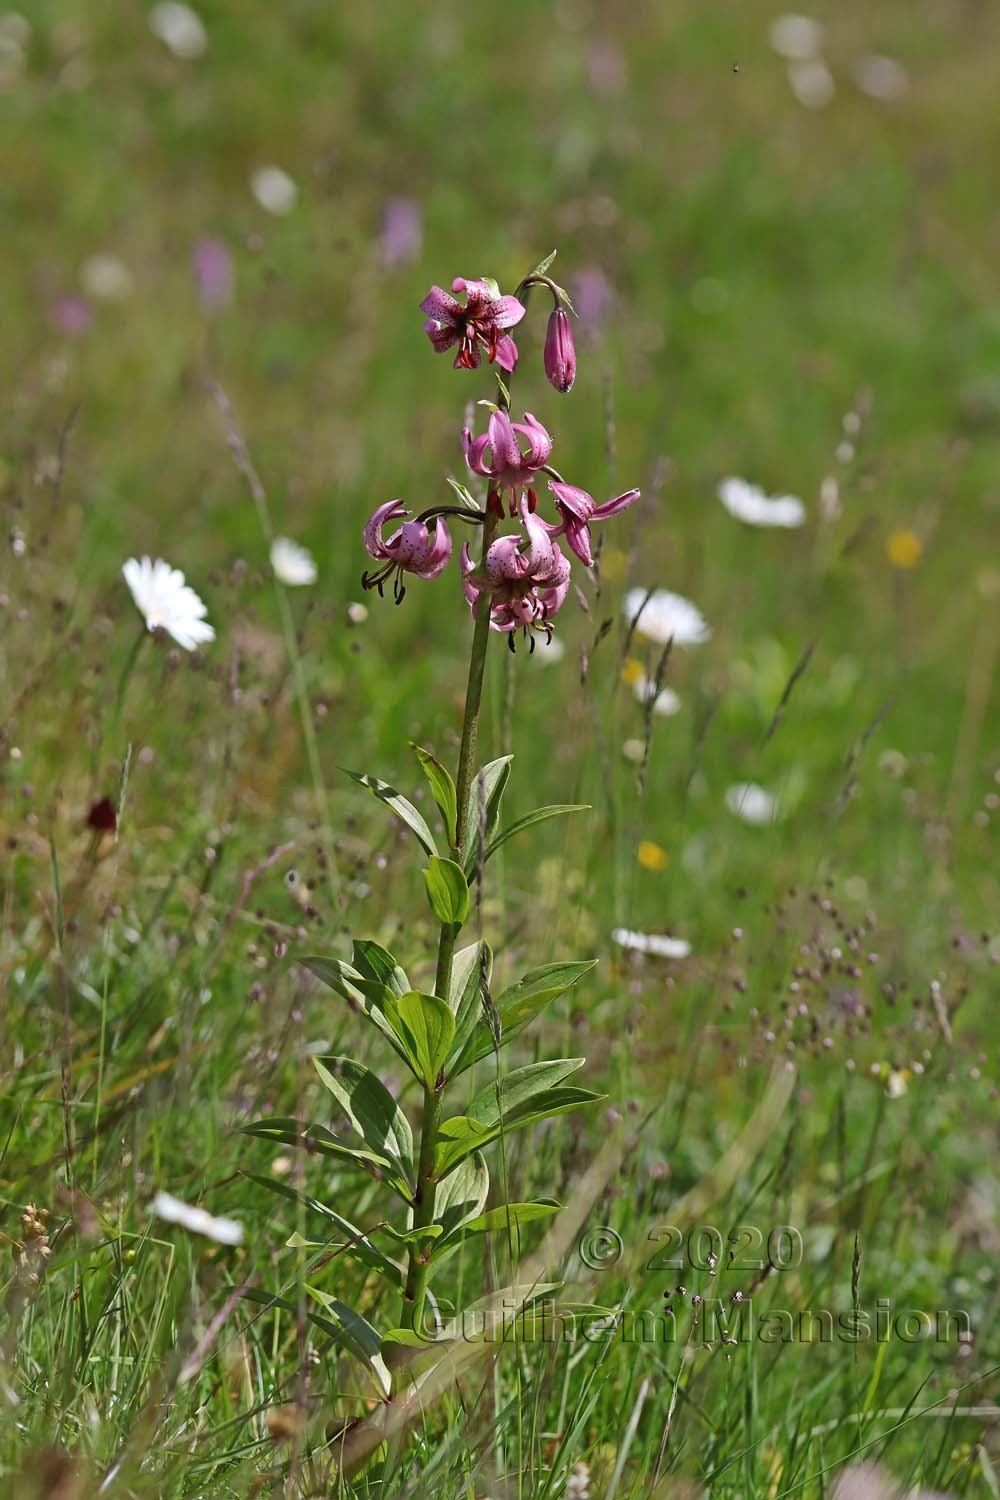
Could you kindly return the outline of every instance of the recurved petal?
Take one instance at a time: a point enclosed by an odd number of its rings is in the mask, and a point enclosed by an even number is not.
[[[389,545],[384,542],[381,533],[383,525],[388,521],[397,519],[409,513],[401,500],[395,499],[376,508],[365,525],[363,532],[363,543],[370,555],[377,560],[386,561],[391,559],[393,554],[387,549],[396,538],[390,539]]]
[[[546,463],[551,455],[553,444],[550,434],[531,413],[525,412],[523,423],[512,424],[515,429],[527,438],[529,447],[523,459],[525,465],[532,468],[537,468]]]
[[[505,469],[515,469],[520,467],[522,460],[515,429],[520,430],[522,424],[512,424],[506,412],[499,410],[491,414],[488,425],[488,437],[489,445],[492,450],[492,466],[495,473]]]
[[[452,539],[443,518],[438,517],[433,532],[429,532],[426,526],[422,527],[425,539],[421,547],[414,553],[410,568],[422,578],[428,580],[436,578],[444,568],[451,557],[452,549]]]
[[[568,545],[584,565],[589,568],[592,564],[593,560],[590,542],[590,534],[588,525],[573,518],[567,518],[565,532]]]
[[[424,325],[424,330],[427,334],[436,352],[444,352],[455,344],[458,340],[460,335],[457,329],[453,324],[444,323],[430,318]]]
[[[501,334],[496,341],[493,357],[493,362],[509,373],[515,369],[518,361],[518,350],[515,342],[508,334]]]
[[[435,283],[419,305],[420,309],[429,318],[445,322],[454,322],[463,311],[457,300],[442,288]]]
[[[585,522],[598,512],[593,498],[587,492],[578,487],[558,481],[549,481],[548,487],[554,496],[561,513],[581,521]]]
[[[640,490],[632,489],[596,507],[593,512],[591,519],[596,520],[602,520],[613,516],[628,508],[640,498]]]

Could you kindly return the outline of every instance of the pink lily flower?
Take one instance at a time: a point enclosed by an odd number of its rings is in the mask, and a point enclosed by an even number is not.
[[[499,490],[508,489],[511,493],[511,515],[515,514],[513,496],[519,488],[531,485],[537,470],[547,463],[552,451],[553,443],[551,436],[532,414],[525,412],[523,422],[512,422],[507,412],[498,409],[491,414],[486,434],[473,438],[468,428],[463,430],[463,443],[467,464],[473,472],[490,480],[492,487]],[[518,435],[527,440],[527,450],[522,452]]]
[[[439,516],[432,532],[425,523],[416,520],[406,521],[387,539],[383,539],[382,528],[386,523],[410,515],[402,501],[397,499],[377,507],[364,527],[363,538],[365,548],[374,559],[385,564],[383,568],[362,575],[362,584],[365,589],[377,588],[381,596],[386,579],[395,572],[393,589],[395,601],[400,603],[406,591],[401,578],[404,572],[411,572],[422,579],[430,580],[439,576],[452,554],[452,540],[443,519]]]
[[[435,284],[419,306],[428,318],[424,328],[436,352],[443,352],[458,344],[454,368],[476,369],[480,366],[482,348],[486,350],[489,361],[510,372],[515,368],[518,356],[516,343],[504,330],[514,326],[525,316],[525,308],[515,296],[501,296],[497,283],[489,279],[469,280],[459,277],[452,282],[452,292],[465,293],[465,305]]]
[[[605,520],[623,511],[640,498],[640,490],[632,489],[600,505],[584,490],[560,481],[549,481],[549,488],[555,497],[557,509],[563,522],[558,527],[543,522],[552,537],[565,535],[569,546],[587,567],[591,567],[593,559],[591,550],[589,526],[592,522]]]
[[[543,632],[549,640],[552,634],[551,620],[565,601],[570,585],[570,565],[557,544],[553,542],[544,523],[528,509],[527,502],[521,501],[521,514],[527,534],[527,551],[520,551],[523,537],[518,534],[499,537],[488,549],[480,571],[476,570],[467,543],[463,544],[461,564],[463,593],[473,610],[482,592],[490,595],[491,629],[511,634],[510,645],[513,650],[513,632],[518,629]]]

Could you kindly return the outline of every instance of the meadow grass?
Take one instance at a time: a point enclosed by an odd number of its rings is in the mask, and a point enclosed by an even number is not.
[[[454,762],[470,622],[455,579],[359,610],[364,516],[397,493],[418,509],[450,498],[442,476],[463,477],[459,405],[487,394],[430,353],[416,306],[431,282],[489,273],[510,287],[548,250],[583,309],[573,413],[543,381],[539,340],[527,335],[516,395],[556,432],[559,465],[601,498],[638,484],[644,500],[608,532],[593,579],[559,616],[565,656],[491,653],[482,752],[516,754],[511,814],[554,801],[592,806],[506,847],[477,897],[503,982],[548,959],[593,956],[601,963],[512,1055],[587,1055],[582,1081],[608,1097],[593,1110],[505,1140],[494,1186],[568,1205],[546,1276],[581,1313],[577,1328],[506,1330],[346,1492],[504,1497],[831,1496],[847,1462],[878,1463],[903,1487],[997,1497],[997,906],[1000,339],[995,211],[984,166],[993,145],[997,16],[974,2],[819,6],[836,93],[824,108],[803,108],[767,38],[774,7],[514,2],[489,18],[460,5],[201,4],[205,55],[178,60],[149,29],[145,8],[34,0],[4,54],[2,497],[9,544],[0,563],[4,873],[2,968],[0,1491],[21,1496],[327,1494],[336,1482],[337,1429],[372,1406],[366,1370],[295,1310],[306,1280],[392,1327],[391,1298],[308,1213],[248,1176],[277,1176],[370,1227],[382,1214],[376,1183],[239,1133],[255,1117],[329,1112],[309,1057],[343,1050],[385,1068],[351,1010],[294,962],[311,951],[347,956],[349,931],[379,939],[429,986],[437,937],[403,833],[341,769],[371,770],[421,800],[411,739]],[[665,663],[681,711],[646,717],[631,686],[663,653],[623,624],[623,591],[657,586],[696,600],[713,636]],[[142,631],[119,569],[144,551],[180,566],[206,602],[219,638],[192,657]],[[544,1226],[455,1255],[438,1291],[461,1308],[531,1265]],[[715,498],[727,473],[806,499],[808,524],[786,533],[741,526]],[[243,1246],[216,1246],[150,1216],[159,1189],[243,1223]],[[190,258],[208,236],[229,247],[235,283],[225,306],[200,301]],[[315,588],[282,590],[267,564],[273,531],[307,543],[319,565]],[[893,102],[864,95],[851,71],[872,52],[903,61],[910,89]],[[398,196],[419,205],[423,244],[388,265],[382,215]],[[941,1339],[876,1335],[884,1299],[898,1312],[956,1313]],[[252,172],[273,162],[299,186],[291,213],[270,215],[253,199]],[[779,798],[780,817],[753,827],[726,807],[727,788],[757,782]],[[689,958],[641,957],[612,942],[617,927],[686,939]],[[87,828],[88,809],[105,796],[118,808],[117,836]],[[729,1323],[693,1318],[693,1298],[722,1299]],[[757,1337],[732,1321],[752,1302]],[[232,1293],[287,1297],[293,1310]]]

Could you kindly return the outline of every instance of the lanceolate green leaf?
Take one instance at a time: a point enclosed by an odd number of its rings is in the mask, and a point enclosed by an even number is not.
[[[411,987],[405,972],[389,951],[372,939],[355,939],[353,945],[353,962],[356,969],[367,979],[384,985],[398,996],[408,992]]]
[[[388,1090],[372,1072],[346,1056],[325,1056],[313,1059],[320,1078],[336,1099],[358,1133],[372,1150],[386,1155],[396,1162],[412,1187],[414,1176],[412,1131],[408,1121]]]
[[[540,807],[525,815],[508,826],[492,839],[485,851],[485,862],[506,842],[519,833],[535,825],[554,818],[578,812],[590,810],[590,804],[559,804]]]
[[[378,1249],[365,1234],[327,1205],[285,1182],[245,1171],[244,1176],[278,1195],[302,1204],[328,1221],[345,1239],[339,1251],[367,1266],[400,1288],[404,1285],[402,1270]],[[326,1249],[339,1248],[327,1242]]]
[[[395,992],[387,985],[368,977],[344,960],[319,956],[307,956],[298,961],[323,982],[357,1006],[372,1023],[387,1039],[401,1058],[406,1061],[405,1053],[385,1015],[386,1004],[393,1001]],[[407,983],[399,993],[405,993],[409,987]],[[397,973],[406,979],[401,969]],[[355,953],[359,946],[356,942]]]
[[[443,1122],[438,1133],[434,1175],[441,1180],[473,1151],[480,1149],[500,1135],[582,1107],[603,1097],[590,1091],[568,1086],[547,1089],[504,1117],[502,1127],[498,1121],[487,1126],[469,1116],[453,1117]]]
[[[441,1238],[432,1249],[433,1258],[439,1244],[443,1244],[459,1232],[468,1221],[480,1214],[485,1204],[489,1189],[489,1173],[484,1158],[478,1152],[474,1153],[443,1181],[436,1184],[434,1214],[442,1230]]]
[[[534,1202],[514,1203],[497,1207],[480,1214],[466,1223],[462,1230],[462,1236],[496,1231],[505,1232],[509,1226],[516,1227],[550,1217],[559,1211],[562,1205],[555,1200],[541,1200]]]
[[[508,755],[487,763],[474,778],[470,791],[461,855],[464,869],[468,875],[477,863],[480,849],[485,850],[494,836],[498,825],[502,798],[509,779],[512,757]]]
[[[418,1079],[431,1091],[435,1089],[450,1048],[454,1033],[455,1021],[449,1006],[437,996],[411,991],[394,1004],[389,1018],[406,1053],[411,1067]]]
[[[384,1396],[389,1396],[391,1389],[391,1377],[381,1352],[382,1337],[375,1329],[359,1312],[318,1288],[308,1285],[304,1289],[323,1309],[329,1316],[341,1325],[345,1341],[356,1355],[368,1364],[380,1386]]]
[[[455,1031],[449,1058],[459,1056],[481,1016],[483,997],[483,984],[489,984],[492,966],[492,953],[487,943],[481,940],[456,952],[453,959],[451,988],[449,999],[456,1020]]]
[[[457,931],[468,918],[470,906],[469,888],[463,871],[459,865],[450,860],[433,857],[424,872],[424,876],[429,900],[434,914],[443,925]]]
[[[433,835],[425,820],[415,806],[392,786],[376,777],[366,774],[353,772],[345,769],[347,775],[357,783],[369,789],[376,798],[384,803],[409,827],[428,854],[437,855],[437,848]]]
[[[496,998],[495,1003],[501,1019],[501,1047],[509,1041],[528,1025],[545,1006],[571,988],[596,965],[597,960],[548,964],[530,971]],[[489,1028],[480,1021],[474,1029],[457,1062],[451,1069],[451,1076],[455,1076],[492,1051],[495,1045]]]
[[[581,1057],[530,1064],[510,1072],[497,1083],[492,1083],[477,1094],[468,1107],[467,1114],[481,1124],[490,1126],[499,1122],[501,1114],[506,1119],[537,1095],[556,1086],[581,1068],[586,1059]]]
[[[449,846],[454,846],[456,840],[457,800],[456,788],[451,776],[445,767],[428,751],[416,745],[412,745],[428,783],[445,825]]]
[[[329,1334],[334,1342],[348,1349],[370,1369],[383,1395],[388,1396],[391,1390],[391,1378],[381,1354],[381,1338],[372,1325],[359,1314],[345,1304],[308,1285],[305,1290],[323,1308],[322,1312],[307,1310],[309,1321]],[[244,1299],[265,1307],[276,1307],[291,1314],[294,1319],[299,1318],[299,1306],[296,1300],[253,1287],[241,1287],[240,1292]]]
[[[411,1188],[396,1163],[386,1155],[363,1148],[356,1148],[341,1140],[324,1126],[317,1123],[303,1124],[292,1117],[274,1117],[263,1119],[243,1128],[242,1133],[305,1149],[313,1153],[333,1157],[373,1173],[380,1172],[406,1202],[411,1200]]]

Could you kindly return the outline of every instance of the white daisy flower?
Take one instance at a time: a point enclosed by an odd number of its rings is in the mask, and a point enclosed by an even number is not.
[[[680,711],[681,701],[677,693],[668,687],[663,687],[657,693],[655,680],[643,674],[634,685],[634,695],[640,703],[647,705],[652,701],[653,712],[662,716],[672,716]]]
[[[729,787],[724,795],[727,808],[746,823],[757,826],[769,825],[777,820],[779,809],[778,800],[764,788],[756,783],[739,783]]]
[[[276,537],[273,542],[270,551],[270,561],[275,574],[279,581],[288,586],[306,586],[315,583],[317,576],[316,564],[311,554],[305,547],[286,537]]]
[[[531,659],[540,663],[554,663],[560,661],[565,655],[565,643],[559,636],[554,634],[548,639],[541,633],[536,632],[534,636],[534,648],[531,654]]]
[[[799,103],[808,109],[821,109],[830,105],[835,93],[835,84],[832,72],[822,59],[815,58],[802,61],[793,61],[788,64],[788,79],[793,94]]]
[[[859,58],[853,69],[853,77],[858,88],[869,97],[881,102],[896,102],[908,92],[910,80],[906,68],[895,59],[883,55],[873,54]]]
[[[204,25],[199,17],[188,5],[172,0],[165,0],[155,5],[149,15],[149,27],[174,56],[182,60],[192,60],[201,56],[206,50],[208,40]]]
[[[619,945],[636,952],[674,959],[681,959],[690,955],[691,945],[685,940],[660,934],[648,934],[623,928],[615,928],[612,933],[612,940]]]
[[[628,621],[637,621],[635,628],[639,634],[660,644],[665,644],[672,639],[676,645],[692,645],[704,643],[711,638],[711,630],[695,605],[681,596],[664,589],[655,590],[650,594],[644,588],[633,588],[627,592],[623,601],[623,609]]]
[[[769,37],[773,50],[782,57],[790,61],[806,61],[816,58],[822,50],[824,39],[824,26],[811,17],[789,13],[776,17],[770,28]]]
[[[110,253],[99,253],[88,258],[80,268],[80,281],[85,292],[98,301],[117,302],[125,301],[133,292],[134,280],[131,270],[120,258]]]
[[[266,165],[255,170],[251,178],[251,190],[259,205],[269,213],[280,216],[290,213],[296,204],[298,193],[298,188],[293,178],[281,168],[273,165]]]
[[[156,1194],[150,1209],[155,1216],[179,1225],[191,1233],[199,1234],[225,1245],[240,1245],[244,1240],[244,1230],[242,1224],[230,1218],[213,1216],[204,1209],[188,1205],[168,1193],[161,1191]]]
[[[731,515],[749,525],[760,527],[793,528],[801,526],[806,518],[806,509],[801,499],[793,496],[768,497],[760,487],[737,477],[723,479],[718,488],[719,499]]]
[[[131,557],[123,566],[122,573],[134,600],[150,631],[161,627],[183,648],[190,651],[215,638],[215,630],[205,619],[206,607],[194,591],[185,582],[184,574],[160,559],[151,562],[147,555],[140,560]]]

